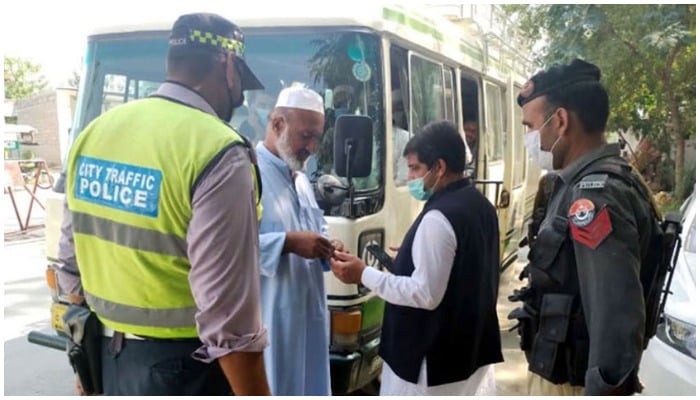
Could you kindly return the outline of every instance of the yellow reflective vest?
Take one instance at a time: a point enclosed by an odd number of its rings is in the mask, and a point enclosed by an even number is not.
[[[241,136],[214,115],[161,98],[149,98],[128,103],[104,114],[90,124],[77,138],[71,149],[68,161],[66,194],[71,212],[76,255],[86,300],[103,324],[117,331],[157,338],[191,338],[197,336],[194,316],[196,309],[188,280],[191,265],[187,257],[186,232],[192,216],[191,197],[200,176],[219,154],[233,146],[244,145],[250,147]],[[257,167],[251,163],[252,178],[257,192],[258,219],[261,215],[260,194],[261,189]]]

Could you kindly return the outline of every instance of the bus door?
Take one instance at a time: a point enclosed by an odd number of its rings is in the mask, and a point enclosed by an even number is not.
[[[504,109],[507,116],[505,132],[508,137],[505,144],[505,166],[502,196],[500,200],[502,207],[500,211],[503,215],[502,233],[503,255],[504,264],[506,265],[515,260],[518,244],[523,235],[527,174],[528,172],[526,151],[524,145],[524,127],[522,123],[522,111],[516,102],[519,89],[510,84],[505,97],[509,101]],[[508,195],[508,199],[503,198]]]
[[[463,75],[460,80],[461,98],[462,130],[467,148],[471,156],[467,161],[466,174],[470,177],[476,179],[481,176],[483,168],[478,167],[486,162],[483,158],[484,154],[480,131],[481,133],[483,124],[479,120],[480,111],[479,100],[479,86],[476,80],[467,75],[464,75],[465,71],[461,71]]]
[[[485,81],[483,86],[484,94],[484,127],[480,130],[481,136],[483,161],[484,172],[476,182],[478,187],[483,188],[483,194],[497,207],[502,239],[507,227],[507,213],[503,211],[510,205],[510,194],[504,184],[506,166],[505,159],[505,152],[508,140],[506,107],[504,102],[505,96],[504,88],[491,82]]]

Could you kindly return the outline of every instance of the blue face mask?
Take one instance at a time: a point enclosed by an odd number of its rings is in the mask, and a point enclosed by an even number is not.
[[[270,112],[269,110],[261,109],[257,109],[255,110],[259,118],[262,125],[265,126],[267,125],[267,119]]]
[[[422,177],[411,180],[407,182],[408,189],[411,196],[420,201],[426,201],[431,197],[433,193],[432,189],[425,189],[424,182],[424,177],[431,173],[429,172]]]

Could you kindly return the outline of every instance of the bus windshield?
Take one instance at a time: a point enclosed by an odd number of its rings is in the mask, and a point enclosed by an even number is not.
[[[307,160],[306,172],[313,183],[323,174],[333,174],[333,131],[336,117],[346,114],[367,115],[373,120],[374,149],[371,173],[368,177],[353,179],[356,190],[370,193],[378,189],[383,179],[381,171],[381,156],[384,145],[383,131],[382,78],[380,63],[380,38],[372,33],[355,30],[342,31],[327,29],[288,30],[259,28],[246,30],[246,61],[265,87],[265,90],[246,92],[244,105],[236,110],[230,124],[254,143],[264,139],[267,114],[272,110],[281,89],[300,83],[323,96],[326,118],[324,132],[318,152]],[[131,100],[147,97],[155,91],[166,76],[167,32],[143,32],[138,33],[103,35],[92,37],[88,45],[86,57],[86,71],[78,104],[73,134],[77,135],[87,124],[101,113]]]

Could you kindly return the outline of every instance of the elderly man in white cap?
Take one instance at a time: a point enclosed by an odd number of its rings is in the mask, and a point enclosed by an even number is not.
[[[323,271],[328,269],[328,259],[336,248],[342,249],[342,244],[328,239],[326,222],[316,202],[313,190],[306,175],[301,171],[307,158],[316,151],[323,132],[324,114],[322,98],[314,91],[301,87],[292,87],[281,90],[275,107],[268,117],[266,139],[256,146],[264,189],[262,194],[263,213],[260,229],[261,269],[261,285],[263,320],[269,332],[270,345],[265,351],[265,367],[273,395],[331,395],[330,382],[328,320]]]

